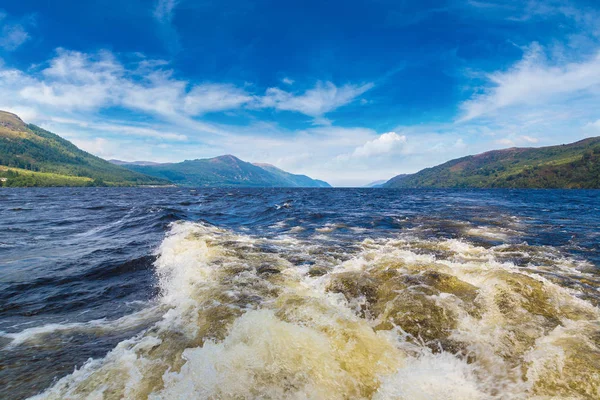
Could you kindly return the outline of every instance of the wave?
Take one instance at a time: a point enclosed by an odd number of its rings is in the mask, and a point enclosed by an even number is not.
[[[189,397],[212,399],[464,399],[597,398],[600,394],[600,312],[593,302],[598,293],[584,283],[594,279],[577,261],[552,253],[548,249],[524,244],[484,248],[458,240],[425,240],[408,236],[394,239],[365,240],[355,246],[341,246],[287,237],[271,239],[253,237],[199,223],[175,222],[157,251],[155,266],[160,288],[158,303],[165,314],[151,327],[116,346],[104,359],[91,360],[34,399],[124,398],[176,399]],[[526,268],[511,262],[515,252],[528,255]],[[551,266],[568,274],[546,275]]]
[[[0,332],[0,336],[10,340],[5,346],[12,348],[20,346],[24,344],[39,344],[47,340],[50,335],[61,335],[66,336],[76,333],[83,333],[100,335],[108,333],[123,332],[134,330],[147,324],[153,320],[159,319],[161,315],[159,307],[154,306],[145,308],[138,312],[124,316],[115,320],[101,319],[78,323],[53,323],[25,329],[21,331],[12,333]]]

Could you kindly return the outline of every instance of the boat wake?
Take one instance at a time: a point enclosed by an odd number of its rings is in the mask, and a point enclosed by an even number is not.
[[[175,399],[190,398],[219,399],[465,399],[600,398],[600,320],[596,276],[585,272],[585,265],[541,247],[516,244],[485,248],[454,239],[427,240],[409,236],[367,240],[347,246],[285,236],[268,239],[245,235],[199,223],[176,222],[158,249],[155,269],[160,288],[157,309],[161,312],[155,323],[134,337],[121,342],[102,359],[91,360],[34,399]],[[41,330],[21,337],[22,342],[45,332]],[[514,261],[527,259],[526,268]],[[90,324],[72,329],[91,329]]]

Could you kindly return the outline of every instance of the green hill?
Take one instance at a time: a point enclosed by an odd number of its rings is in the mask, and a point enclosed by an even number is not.
[[[409,175],[400,175],[389,180],[384,186],[390,188],[600,188],[600,137],[593,137],[570,144],[537,148],[513,148],[488,152],[476,155],[455,159],[435,167],[425,169],[417,173]]]
[[[8,112],[0,111],[0,183],[4,186],[81,186],[98,185],[121,186],[150,185],[163,185],[169,182],[144,175],[112,164],[98,157],[92,155],[78,148],[70,142],[50,132],[31,124],[26,124],[17,116]]]
[[[321,181],[317,181],[305,176],[291,174],[272,166],[267,167],[262,164],[256,165],[243,161],[231,154],[208,159],[187,160],[179,163],[154,164],[149,162],[127,163],[113,159],[112,163],[118,163],[131,170],[159,178],[166,179],[178,185],[198,187],[325,187],[330,185]]]

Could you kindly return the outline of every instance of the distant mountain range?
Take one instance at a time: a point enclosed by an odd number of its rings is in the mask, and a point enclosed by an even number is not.
[[[388,188],[600,188],[600,137],[593,137],[570,144],[537,148],[513,148],[488,152],[456,159],[434,167],[425,169],[414,174],[396,176],[382,186]]]
[[[245,162],[234,156],[228,155],[207,159],[188,160],[178,163],[158,163],[147,161],[128,162],[116,160],[107,161],[83,151],[70,142],[37,126],[24,123],[18,116],[0,110],[0,186],[126,186],[175,185],[199,187],[330,187],[328,183],[305,176],[289,173],[269,164]],[[367,187],[402,188],[600,188],[600,137],[593,137],[570,144],[537,148],[510,148],[459,158],[431,168],[427,168],[414,174],[399,175],[386,182],[382,181],[373,182]]]
[[[207,159],[188,160],[178,163],[153,163],[145,161],[133,162],[125,162],[117,160],[110,161],[131,170],[161,179],[165,179],[177,185],[195,187],[212,187],[216,186],[223,187],[331,187],[328,183],[310,178],[304,175],[297,175],[289,173],[269,164],[253,164],[242,160],[232,155],[226,155]]]
[[[79,149],[73,144],[57,135],[31,124],[25,124],[18,116],[0,110],[0,186],[122,186],[167,185],[229,187],[330,187],[327,182],[312,179],[307,176],[292,174],[268,164],[252,164],[229,155],[208,159],[185,161],[180,163],[128,162],[113,160],[109,162]]]
[[[379,180],[372,182],[362,187],[369,188],[374,188],[381,187],[388,181],[386,180]]]

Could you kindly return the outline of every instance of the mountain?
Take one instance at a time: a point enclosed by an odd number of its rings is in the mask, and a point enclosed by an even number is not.
[[[513,148],[488,152],[456,159],[434,167],[425,169],[412,175],[400,175],[390,180],[383,186],[389,188],[600,188],[600,137],[593,137],[569,144],[537,148]]]
[[[388,181],[386,180],[379,180],[370,183],[364,186],[366,188],[376,188],[381,187]]]
[[[187,160],[179,163],[168,163],[149,165],[148,161],[141,164],[122,163],[124,167],[134,171],[170,181],[178,185],[200,187],[325,187],[329,186],[326,182],[314,180],[306,176],[290,174],[273,166],[262,164],[257,165],[243,161],[231,154],[208,159]]]
[[[305,175],[299,175],[290,173],[280,169],[270,164],[260,163],[254,163],[253,165],[257,166],[278,177],[282,180],[287,183],[289,187],[331,187],[327,182],[320,180],[313,179]]]
[[[138,161],[128,162],[115,159],[110,159],[109,162],[113,164],[121,166],[128,165],[140,165],[147,166],[156,165],[160,165],[161,163],[154,162],[148,161]]]
[[[25,124],[17,115],[0,110],[0,184],[7,186],[75,186],[98,185],[130,186],[139,185],[163,185],[169,182],[144,175],[112,164],[98,157],[92,155],[78,148],[70,142],[54,134],[32,124]]]

